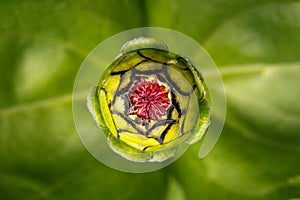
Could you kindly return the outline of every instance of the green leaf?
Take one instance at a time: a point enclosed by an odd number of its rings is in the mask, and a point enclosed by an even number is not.
[[[300,197],[300,103],[299,83],[300,77],[300,17],[299,13],[300,1],[292,0],[266,0],[198,1],[194,0],[180,1],[163,0],[158,2],[148,1],[127,1],[89,0],[73,2],[69,0],[55,1],[23,1],[13,0],[0,2],[0,172],[0,199],[177,199],[296,199]],[[227,115],[224,129],[219,141],[212,152],[205,158],[200,160],[197,156],[201,144],[195,144],[176,162],[162,170],[145,174],[127,174],[106,167],[91,156],[82,145],[76,132],[72,116],[71,100],[73,83],[81,62],[96,45],[107,38],[122,31],[140,26],[161,26],[183,32],[203,45],[219,67],[225,84],[227,96]],[[75,98],[85,99],[80,93]]]

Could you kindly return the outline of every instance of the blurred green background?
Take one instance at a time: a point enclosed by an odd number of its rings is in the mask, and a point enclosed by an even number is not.
[[[208,199],[300,199],[300,49],[300,1],[278,0],[215,0],[205,1],[189,0],[185,1],[173,0],[150,1],[124,0],[84,0],[80,1],[62,0],[25,0],[0,0],[0,199],[6,200],[15,199],[33,200],[38,199],[102,199],[106,200],[149,199],[181,200]],[[200,144],[193,145],[181,158],[166,168],[146,174],[128,174],[108,168],[92,157],[82,145],[76,132],[72,116],[72,88],[76,73],[87,54],[99,43],[109,37],[122,31],[142,26],[155,26],[168,28],[179,31],[191,37],[203,45],[219,67],[225,84],[227,95],[227,115],[224,129],[219,141],[211,153],[201,161],[197,156]]]

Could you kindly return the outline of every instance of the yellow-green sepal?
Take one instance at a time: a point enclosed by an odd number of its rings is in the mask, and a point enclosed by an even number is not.
[[[97,124],[98,125],[101,127],[106,127],[103,117],[100,111],[100,104],[99,99],[98,86],[93,86],[89,91],[87,98],[87,106],[89,110]]]
[[[140,37],[131,40],[127,42],[122,46],[121,51],[122,54],[125,54],[129,52],[141,49],[157,49],[168,50],[168,46],[163,42],[153,38]]]
[[[168,144],[170,145],[162,145],[162,147],[157,149],[157,145],[154,151],[145,151],[137,149],[127,144],[121,140],[115,137],[111,134],[108,138],[108,142],[107,142],[109,146],[112,150],[120,155],[125,158],[132,161],[139,162],[161,162],[166,160],[172,157],[176,154],[178,148],[179,147]],[[168,146],[170,147],[165,147]]]
[[[188,137],[186,141],[188,144],[192,144],[200,140],[203,136],[207,130],[208,127],[210,123],[210,106],[209,102],[205,99],[203,99],[203,100],[199,102],[199,106],[200,114],[199,119],[195,132]]]
[[[178,146],[173,147],[164,149],[163,149],[159,151],[155,151],[153,152],[153,156],[151,160],[153,162],[161,162],[169,159],[175,156],[178,149]]]
[[[108,142],[107,142],[109,146],[112,150],[120,155],[125,158],[132,161],[139,162],[143,162],[151,160],[151,159],[153,156],[152,152],[145,152],[141,150],[139,150],[128,145],[124,142],[118,139],[111,134],[108,138]]]

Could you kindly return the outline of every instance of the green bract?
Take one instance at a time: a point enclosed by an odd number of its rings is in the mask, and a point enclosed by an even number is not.
[[[140,37],[126,43],[121,49],[121,53],[109,66],[100,79],[99,83],[91,89],[88,98],[88,107],[96,122],[103,130],[107,137],[108,143],[112,150],[127,159],[140,162],[147,161],[163,161],[175,155],[179,144],[185,141],[190,144],[197,142],[204,134],[209,124],[210,114],[209,104],[205,97],[205,90],[202,76],[188,60],[182,56],[169,52],[166,44],[155,39]]]

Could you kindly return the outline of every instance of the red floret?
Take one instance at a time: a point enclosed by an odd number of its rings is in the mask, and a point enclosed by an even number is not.
[[[161,116],[165,115],[167,110],[171,103],[169,97],[168,98],[169,90],[163,85],[159,85],[156,79],[151,81],[148,81],[143,78],[139,82],[135,82],[133,87],[129,90],[129,98],[131,103],[130,114],[136,114],[140,118],[147,121],[154,120],[156,121],[161,118]]]

